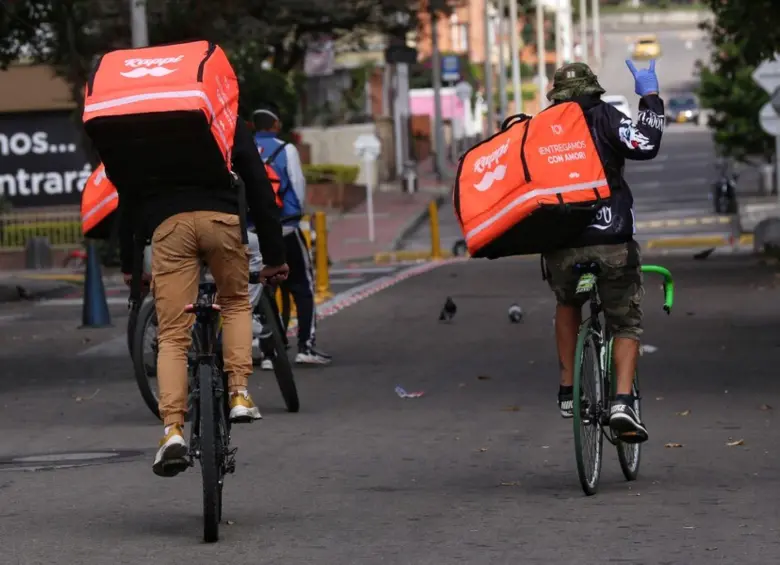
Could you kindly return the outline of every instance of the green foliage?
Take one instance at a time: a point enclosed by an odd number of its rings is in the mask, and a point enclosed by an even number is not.
[[[285,108],[287,125],[292,125],[297,99],[289,90],[291,73],[301,68],[308,44],[323,35],[357,45],[368,34],[385,31],[392,27],[397,34],[415,25],[416,3],[411,0],[287,0],[283,3],[264,0],[244,0],[240,2],[227,2],[223,0],[160,0],[147,3],[148,29],[151,45],[195,39],[207,39],[218,43],[234,56],[234,61],[241,69],[243,86],[249,90],[243,105],[249,108],[263,97],[279,96],[273,100]],[[111,50],[130,47],[130,24],[127,0],[16,0],[3,2],[0,12],[0,68],[4,68],[24,56],[33,61],[52,65],[58,74],[68,80],[73,98],[80,108],[83,103],[82,92],[96,56]],[[410,15],[406,23],[400,26],[391,22],[390,16],[398,13]],[[272,75],[261,72],[262,61],[267,61],[278,74]],[[266,80],[269,86],[266,94],[261,93]],[[294,77],[291,86],[298,86]]]
[[[769,98],[766,92],[754,82],[751,75],[762,55],[769,47],[742,31],[727,31],[736,23],[731,19],[742,12],[739,8],[728,5],[737,3],[718,0],[717,19],[714,25],[704,27],[710,31],[713,51],[709,64],[701,64],[699,69],[700,81],[698,91],[703,107],[710,108],[714,113],[709,122],[717,148],[722,155],[744,163],[757,159],[769,162],[774,154],[774,140],[761,130],[758,118],[759,111]],[[763,32],[751,35],[763,38],[767,22],[756,21],[752,24]]]
[[[780,3],[776,0],[706,0],[706,4],[715,15],[715,26],[704,26],[709,30],[716,45],[724,45],[731,44],[739,47],[742,60],[751,65],[756,65],[766,58],[771,58],[780,45]]]
[[[360,168],[356,166],[329,164],[320,164],[316,165],[303,165],[303,170],[307,183],[314,184],[336,183],[337,184],[354,184],[360,172]]]

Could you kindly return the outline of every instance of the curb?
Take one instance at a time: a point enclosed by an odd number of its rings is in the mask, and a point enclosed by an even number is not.
[[[431,256],[431,251],[415,250],[397,250],[399,251],[380,252],[375,254],[373,258],[374,263],[379,264],[384,264],[397,262],[430,260],[435,261]],[[452,258],[452,253],[449,251],[442,251],[442,256],[440,260]]]

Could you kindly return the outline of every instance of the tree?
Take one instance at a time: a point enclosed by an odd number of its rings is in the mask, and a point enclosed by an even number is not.
[[[301,67],[307,48],[311,41],[323,36],[358,44],[366,34],[386,29],[395,14],[414,15],[416,2],[411,0],[259,0],[159,0],[148,4],[149,35],[151,44],[207,38],[218,43],[235,55],[245,52],[248,44],[253,63],[241,64],[246,79],[269,59],[273,68],[285,74]],[[129,3],[125,0],[18,0],[4,3],[0,20],[0,69],[25,56],[37,62],[50,64],[69,82],[74,100],[81,106],[83,88],[95,57],[109,50],[130,46]]]
[[[706,26],[710,32],[715,44],[731,44],[739,46],[741,56],[746,63],[752,65],[757,65],[764,59],[771,57],[780,45],[780,3],[776,0],[707,0],[707,4],[715,16],[715,25]]]
[[[713,49],[709,63],[699,65],[700,85],[698,90],[703,106],[712,109],[714,114],[710,119],[709,125],[713,132],[713,138],[721,154],[742,162],[750,162],[757,159],[767,162],[771,161],[774,151],[774,140],[761,130],[758,119],[759,110],[769,99],[767,93],[754,82],[751,76],[757,64],[772,53],[780,40],[780,3],[770,0],[750,1],[750,9],[741,0],[709,0],[715,16],[714,22],[701,26],[709,33]]]

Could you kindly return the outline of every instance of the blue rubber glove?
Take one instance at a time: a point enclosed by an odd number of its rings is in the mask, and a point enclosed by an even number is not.
[[[645,96],[649,94],[659,94],[659,86],[658,79],[655,72],[655,60],[650,60],[649,68],[638,70],[631,60],[626,60],[626,64],[634,77],[635,81],[635,93],[640,96]]]

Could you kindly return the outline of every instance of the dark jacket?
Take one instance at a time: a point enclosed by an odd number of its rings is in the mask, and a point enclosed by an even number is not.
[[[626,242],[632,240],[635,232],[635,223],[631,190],[624,178],[625,160],[651,160],[658,154],[664,127],[664,101],[656,94],[640,98],[639,113],[635,123],[613,106],[604,102],[597,96],[586,96],[572,100],[582,106],[604,168],[612,196],[609,203],[596,212],[593,223],[568,246],[575,247]]]
[[[132,273],[134,254],[134,236],[149,238],[160,224],[168,218],[179,213],[198,211],[212,211],[239,215],[238,192],[235,188],[195,187],[170,191],[158,190],[150,192],[125,191],[117,184],[119,195],[120,239],[122,272]],[[271,184],[248,127],[240,118],[236,127],[232,157],[233,171],[244,181],[249,218],[253,223],[258,237],[264,264],[277,267],[285,262],[285,245],[283,241],[278,209]]]

